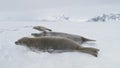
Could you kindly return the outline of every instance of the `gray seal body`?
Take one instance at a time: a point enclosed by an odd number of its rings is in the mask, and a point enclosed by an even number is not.
[[[35,37],[49,36],[55,36],[68,38],[73,40],[79,43],[80,44],[81,44],[88,41],[97,41],[95,40],[89,39],[82,36],[71,34],[59,32],[48,32],[44,33],[32,33],[31,35]]]

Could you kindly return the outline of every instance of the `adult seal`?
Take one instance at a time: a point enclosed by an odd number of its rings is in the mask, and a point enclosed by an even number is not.
[[[32,33],[31,35],[35,37],[49,36],[63,37],[70,39],[79,43],[80,44],[81,44],[88,41],[97,41],[95,40],[89,39],[82,36],[71,34],[60,32],[47,32],[45,33]]]
[[[62,52],[82,52],[90,54],[96,57],[97,57],[99,49],[89,47],[85,47],[79,46],[81,45],[72,40],[67,38],[62,37],[50,36],[44,36],[42,37],[34,38],[24,37],[15,42],[16,45],[22,45],[27,47],[31,49],[35,49],[40,51],[52,53],[57,52],[57,53]]]

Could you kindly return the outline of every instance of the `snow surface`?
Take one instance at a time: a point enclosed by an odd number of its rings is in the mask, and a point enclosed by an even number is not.
[[[98,22],[100,23],[84,22],[80,23],[68,22],[32,22],[34,21],[29,22],[7,21],[1,21],[0,24],[0,68],[120,68],[120,53],[119,55],[120,49],[120,23],[114,23],[112,22],[108,23]],[[32,30],[32,26],[37,26],[35,25],[40,25],[53,29],[53,31],[63,32],[80,35],[85,37],[97,40],[95,43],[83,44],[82,46],[92,47],[99,48],[100,50],[100,51],[97,58],[88,54],[75,52],[58,53],[54,54],[44,53],[36,53],[31,51],[25,47],[16,45],[13,43],[20,38],[26,36],[32,36],[29,34],[39,32],[33,29]]]

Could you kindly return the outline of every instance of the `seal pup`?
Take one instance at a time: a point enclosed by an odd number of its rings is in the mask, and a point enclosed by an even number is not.
[[[37,50],[40,51],[46,52],[53,53],[56,51],[59,51],[56,53],[63,52],[82,52],[90,54],[96,57],[97,57],[99,49],[89,47],[85,47],[79,46],[81,45],[72,40],[67,38],[62,37],[50,36],[44,36],[42,37],[34,38],[24,37],[15,42],[16,45],[23,45],[29,47],[27,48],[32,48]]]
[[[82,36],[71,34],[59,32],[47,32],[45,33],[32,33],[31,35],[35,37],[49,36],[63,37],[71,39],[79,43],[80,44],[81,44],[88,41],[97,41],[95,40],[89,39]]]

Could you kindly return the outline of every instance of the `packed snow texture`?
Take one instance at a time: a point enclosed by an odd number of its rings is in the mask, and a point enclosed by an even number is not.
[[[120,37],[120,23],[92,23],[88,22],[80,23],[76,23],[70,22],[72,23],[60,22],[22,22],[18,22],[12,21],[14,22],[7,21],[9,22],[2,22],[4,21],[0,22],[0,62],[0,68],[119,68],[120,66],[120,58],[119,60],[120,54],[119,55],[120,49],[120,41],[119,43]],[[46,52],[45,53],[39,52],[38,53],[34,52],[23,46],[15,45],[14,42],[20,38],[23,37],[27,36],[31,37],[30,33],[36,33],[40,32],[31,28],[34,26],[38,25],[36,26],[41,25],[50,28],[54,31],[60,32],[64,32],[74,34],[80,35],[85,37],[97,40],[96,42],[89,42],[82,45],[82,46],[99,48],[100,50],[100,51],[97,58],[88,54],[83,53],[79,52],[68,52],[62,53],[50,54]]]

